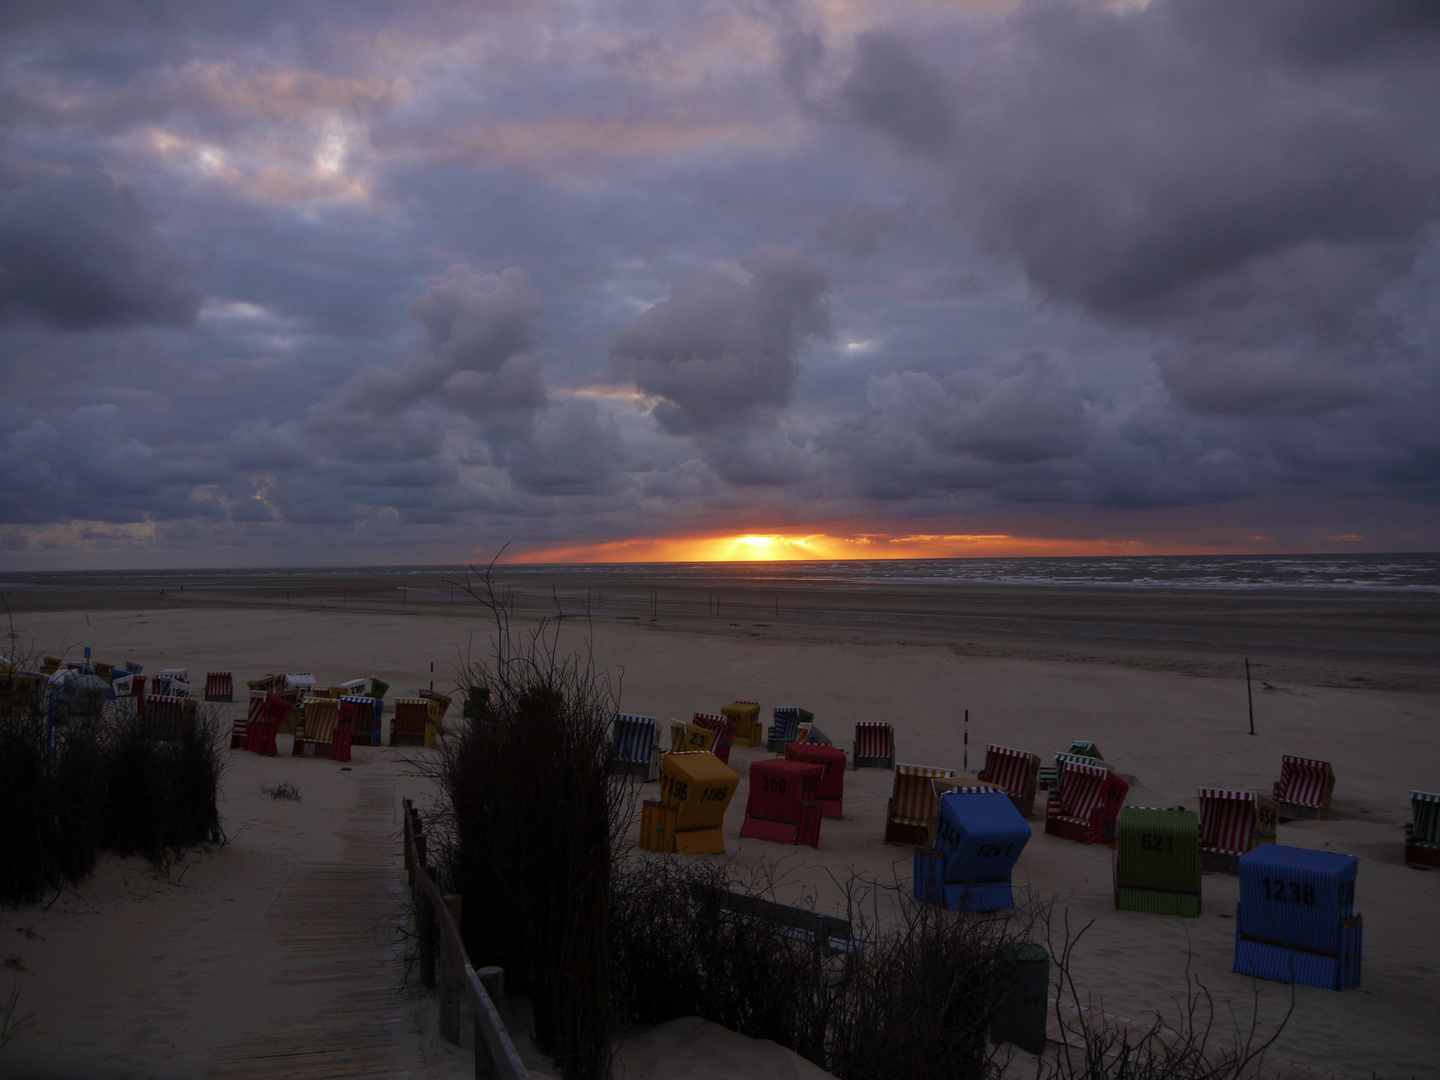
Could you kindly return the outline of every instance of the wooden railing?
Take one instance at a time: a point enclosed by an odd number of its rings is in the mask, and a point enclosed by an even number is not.
[[[409,798],[403,800],[404,860],[418,927],[420,976],[424,988],[440,990],[440,1035],[456,1046],[460,1041],[461,1001],[468,1001],[474,1015],[475,1043],[475,1074],[478,1080],[529,1080],[529,1074],[513,1045],[495,1002],[504,1002],[504,972],[498,967],[473,968],[465,951],[459,928],[461,897],[442,894],[429,873],[427,843],[417,810]]]

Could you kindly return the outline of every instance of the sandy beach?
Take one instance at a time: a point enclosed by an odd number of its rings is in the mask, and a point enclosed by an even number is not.
[[[991,740],[1049,756],[1078,738],[1094,739],[1117,768],[1135,777],[1128,804],[1194,807],[1199,784],[1268,790],[1285,752],[1331,760],[1338,778],[1332,820],[1282,825],[1278,842],[1360,856],[1356,909],[1365,917],[1363,986],[1345,993],[1296,988],[1293,1013],[1270,1053],[1273,1059],[1344,1077],[1433,1076],[1440,972],[1440,876],[1403,867],[1400,842],[1410,789],[1440,786],[1440,695],[1425,605],[1405,603],[1336,624],[1335,607],[1354,615],[1361,601],[1271,604],[1249,626],[1287,640],[1270,648],[1218,605],[1170,600],[1169,611],[1110,605],[1109,624],[1212,626],[1211,645],[1080,636],[1062,627],[1046,641],[1042,624],[1095,620],[1079,606],[1064,620],[1030,597],[1026,633],[906,629],[895,601],[874,600],[847,593],[847,621],[759,616],[758,590],[741,619],[700,607],[643,617],[644,588],[622,597],[614,584],[606,606],[567,624],[566,645],[592,640],[596,664],[611,673],[625,710],[663,718],[714,709],[735,698],[806,706],[835,742],[848,746],[857,719],[888,719],[896,725],[899,761],[963,767],[963,710],[970,710],[969,769],[978,769]],[[329,760],[276,759],[233,751],[222,803],[228,844],[189,856],[165,877],[134,861],[107,860],[93,879],[42,907],[5,912],[4,951],[20,958],[21,1012],[34,1013],[34,1028],[0,1052],[5,1076],[258,1076],[266,1073],[256,1045],[351,1038],[358,1075],[461,1076],[470,1056],[438,1042],[426,1001],[400,987],[394,924],[402,909],[393,830],[401,797],[430,798],[410,750],[358,747],[347,771]],[[13,603],[17,638],[48,652],[88,644],[99,658],[235,672],[237,684],[264,671],[311,670],[324,682],[373,673],[402,694],[430,684],[449,690],[462,657],[484,655],[490,630],[480,611],[433,596],[406,610],[374,599],[219,597],[198,587],[191,598],[95,595],[93,603]],[[1232,974],[1236,878],[1206,874],[1202,917],[1181,919],[1113,910],[1110,851],[1046,837],[1039,811],[1014,881],[1053,901],[1055,934],[1086,928],[1073,973],[1092,1004],[1137,1023],[1174,1008],[1189,972],[1214,994],[1225,1018],[1257,1008],[1267,1033],[1291,1005],[1290,988]],[[725,821],[727,855],[745,867],[780,861],[780,896],[835,911],[850,875],[885,883],[909,881],[910,850],[881,843],[890,773],[874,769],[846,773],[844,819],[825,821],[818,851],[740,840],[748,767],[764,750],[736,748],[731,759],[743,780]],[[694,1061],[695,1033],[654,1030],[621,1052],[626,1076],[721,1076],[780,1064],[778,1047],[736,1045]],[[1252,738],[1238,643],[1257,668]],[[259,790],[285,779],[298,787],[301,801],[273,800]],[[1386,642],[1404,645],[1383,664],[1371,655]]]

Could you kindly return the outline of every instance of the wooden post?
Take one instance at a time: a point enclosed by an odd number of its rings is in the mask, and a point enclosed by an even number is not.
[[[1251,682],[1250,663],[1247,656],[1245,662],[1247,689],[1247,700],[1249,711],[1249,734],[1254,737],[1253,696]]]
[[[448,934],[442,943],[441,960],[439,1027],[442,1038],[454,1045],[460,1045],[460,1004],[464,997],[463,980],[464,963],[462,942],[450,940]],[[445,895],[443,899],[458,927],[461,914],[461,897],[457,895]]]
[[[427,846],[425,837],[419,828],[418,815],[412,808],[414,856],[416,867],[416,884],[414,895],[419,943],[420,976],[422,985],[427,989],[434,989],[436,982],[436,951],[437,917],[420,881],[421,876],[428,876]]]
[[[968,708],[964,712],[964,733],[963,742],[964,746],[963,755],[963,769],[968,773]]]
[[[477,970],[477,975],[497,1009],[503,1014],[505,1010],[504,1006],[505,998],[504,968],[497,966],[486,966]]]
[[[504,969],[497,966],[486,966],[477,970],[476,975],[503,1020],[506,1015],[504,979]],[[489,1080],[499,1075],[485,1038],[480,1029],[480,1021],[477,1015],[476,1022],[475,1051],[475,1080]]]
[[[418,920],[420,975],[422,985],[427,991],[436,987],[436,948],[437,918],[429,900],[422,887],[416,890],[416,904]],[[419,872],[426,873],[425,869],[422,865]]]
[[[412,812],[412,802],[408,797],[402,800],[402,822],[404,867],[407,875],[407,883],[413,890],[415,883],[413,855]]]

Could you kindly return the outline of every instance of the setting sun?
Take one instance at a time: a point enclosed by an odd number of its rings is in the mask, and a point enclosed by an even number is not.
[[[1164,553],[1162,549],[1134,541],[1110,539],[1084,540],[1020,537],[1001,534],[893,534],[868,532],[787,534],[754,532],[735,535],[642,538],[589,545],[569,545],[536,549],[502,560],[517,563],[580,562],[763,562],[821,560],[1103,555]]]

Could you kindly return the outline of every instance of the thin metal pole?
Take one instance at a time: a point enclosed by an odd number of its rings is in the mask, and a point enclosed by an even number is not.
[[[963,767],[968,773],[968,723],[969,719],[968,708],[964,712],[964,734],[963,743],[964,747],[963,756]]]
[[[1245,660],[1247,691],[1247,701],[1249,709],[1249,735],[1255,736],[1253,706],[1253,694],[1251,681],[1250,663],[1248,657]]]

